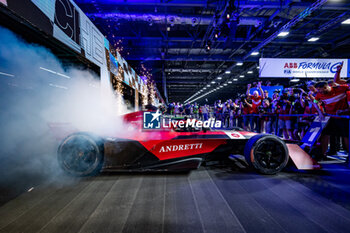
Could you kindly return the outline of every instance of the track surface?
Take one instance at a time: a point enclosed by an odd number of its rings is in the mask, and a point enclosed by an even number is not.
[[[348,186],[337,185],[323,178],[335,176],[308,174],[284,173],[274,176],[264,176],[247,171],[243,172],[226,168],[212,167],[207,167],[185,174],[105,174],[95,177],[41,185],[19,196],[0,207],[0,232],[58,232],[140,232],[144,233],[197,232],[316,232],[349,232],[350,222],[350,215]],[[349,178],[349,171],[346,167],[343,171]]]

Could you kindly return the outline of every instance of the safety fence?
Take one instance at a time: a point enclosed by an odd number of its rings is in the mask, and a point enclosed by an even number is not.
[[[350,116],[344,115],[335,115],[325,114],[321,117],[317,114],[251,114],[237,115],[235,114],[227,115],[220,113],[220,115],[211,112],[207,117],[198,114],[186,115],[174,115],[174,117],[191,119],[208,120],[204,118],[210,118],[221,121],[223,126],[219,129],[225,129],[229,130],[236,127],[243,128],[260,133],[270,133],[282,137],[283,135],[282,129],[291,127],[286,127],[286,121],[291,121],[287,124],[293,124],[290,130],[304,130],[303,134],[300,140],[300,144],[303,146],[312,147],[316,142],[329,122],[331,118],[338,119],[346,119],[348,122],[348,137],[350,140]],[[270,124],[270,130],[266,126],[261,132],[261,124]],[[350,159],[350,153],[348,150],[348,155]]]

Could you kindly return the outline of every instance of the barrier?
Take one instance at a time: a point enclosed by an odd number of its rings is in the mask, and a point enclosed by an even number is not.
[[[348,137],[350,140],[350,116],[344,115],[338,115],[324,114],[324,119],[321,119],[318,114],[251,114],[239,115],[235,114],[228,117],[230,121],[234,119],[248,117],[248,118],[253,117],[264,118],[262,117],[274,118],[273,122],[274,124],[274,135],[281,136],[278,131],[280,130],[279,123],[281,117],[292,117],[296,118],[296,123],[300,123],[300,119],[303,117],[316,117],[310,124],[310,125],[305,133],[304,137],[299,141],[303,143],[302,147],[304,146],[312,147],[315,143],[321,134],[323,130],[327,125],[329,118],[346,119],[349,121]],[[217,119],[220,118],[221,121],[226,121],[227,115],[225,118],[223,112],[219,117],[214,113],[209,113],[209,117]],[[177,114],[172,116],[178,117],[198,118],[198,114],[186,115]],[[348,156],[347,161],[349,165],[350,150],[348,150]],[[221,128],[232,129],[232,127],[223,127]]]

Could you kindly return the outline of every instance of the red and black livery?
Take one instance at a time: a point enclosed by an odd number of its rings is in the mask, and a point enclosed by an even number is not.
[[[220,160],[226,158],[231,154],[239,154],[244,155],[247,163],[260,172],[266,174],[275,174],[283,169],[291,157],[298,169],[314,169],[319,167],[298,145],[285,143],[282,139],[273,135],[252,133],[240,129],[228,130],[204,130],[192,131],[170,129],[152,130],[144,130],[140,128],[142,120],[142,111],[124,115],[124,120],[138,129],[134,132],[125,136],[105,137],[83,132],[72,133],[63,139],[58,148],[58,160],[63,169],[71,174],[83,176],[95,174],[102,170],[123,171],[150,171],[154,170],[173,171],[184,171],[198,168],[206,160]]]

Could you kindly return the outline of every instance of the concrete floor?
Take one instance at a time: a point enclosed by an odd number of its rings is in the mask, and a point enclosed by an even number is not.
[[[284,172],[274,176],[263,176],[243,167],[239,164],[235,167],[224,167],[216,166],[204,167],[187,174],[169,174],[159,173],[152,174],[106,173],[99,176],[81,179],[67,178],[60,182],[56,181],[36,186],[31,190],[16,197],[0,207],[0,232],[112,232],[191,232],[307,232],[349,232],[350,222],[350,170],[344,165],[327,165],[323,171],[316,173]]]

